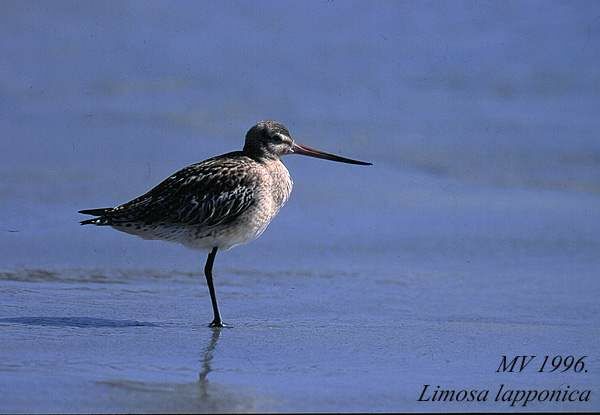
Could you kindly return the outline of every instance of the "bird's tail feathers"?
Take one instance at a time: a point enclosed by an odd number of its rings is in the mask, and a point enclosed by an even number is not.
[[[78,213],[90,215],[95,216],[102,216],[104,215],[113,209],[114,208],[98,208],[94,209],[87,209],[78,211]]]
[[[85,220],[80,222],[81,225],[86,225],[91,224],[100,226],[108,224],[108,219],[105,215],[111,211],[112,211],[112,208],[97,208],[99,209],[94,209],[80,210],[79,213],[91,215],[100,217]]]

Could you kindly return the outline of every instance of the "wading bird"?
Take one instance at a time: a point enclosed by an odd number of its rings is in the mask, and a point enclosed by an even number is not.
[[[280,159],[283,155],[296,154],[357,165],[372,165],[369,163],[350,159],[327,153],[296,143],[285,126],[275,121],[260,121],[247,132],[243,150],[220,155],[186,167],[172,175],[143,195],[116,207],[82,210],[78,212],[98,217],[82,221],[82,225],[110,226],[114,229],[148,239],[156,239],[177,242],[194,249],[205,250],[209,252],[204,271],[211,299],[214,317],[210,327],[223,327],[213,282],[212,269],[218,249],[225,250],[258,238],[288,199],[293,183],[288,171]]]

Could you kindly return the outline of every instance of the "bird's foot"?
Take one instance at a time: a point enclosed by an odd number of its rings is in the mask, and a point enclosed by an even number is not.
[[[213,328],[227,328],[231,327],[230,325],[226,324],[220,320],[216,320],[215,318],[208,326],[208,327]]]

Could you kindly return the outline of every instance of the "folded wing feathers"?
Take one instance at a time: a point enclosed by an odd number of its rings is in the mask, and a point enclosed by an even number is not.
[[[115,225],[131,222],[148,224],[171,223],[190,225],[203,225],[208,227],[228,223],[236,218],[253,204],[256,187],[256,182],[251,175],[244,174],[233,165],[228,169],[226,164],[212,165],[211,160],[189,166],[177,172],[143,195],[115,208],[92,209],[79,211],[81,213],[94,215],[102,217],[83,221],[82,224]]]

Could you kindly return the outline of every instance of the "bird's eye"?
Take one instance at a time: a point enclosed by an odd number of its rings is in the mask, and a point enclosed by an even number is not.
[[[282,135],[278,133],[276,134],[271,138],[275,141],[278,142],[283,142],[284,140]]]

